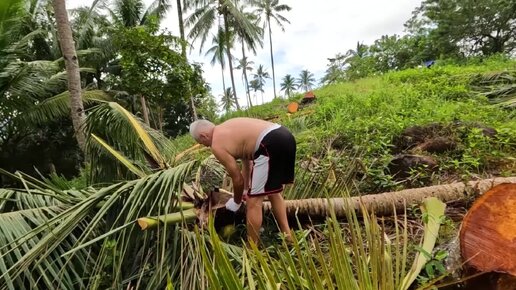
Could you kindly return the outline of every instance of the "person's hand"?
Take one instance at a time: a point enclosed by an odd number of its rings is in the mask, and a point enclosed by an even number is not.
[[[247,201],[249,189],[244,189],[242,197],[242,201],[244,202]]]
[[[230,198],[226,203],[225,205],[228,210],[235,212],[240,208],[241,204],[242,203],[236,203],[233,198]]]

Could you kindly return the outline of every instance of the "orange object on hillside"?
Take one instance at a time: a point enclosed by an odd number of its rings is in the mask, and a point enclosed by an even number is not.
[[[297,102],[291,102],[287,107],[288,112],[290,113],[294,113],[298,111],[299,106]]]
[[[315,96],[313,92],[311,91],[307,91],[309,92],[305,93],[304,98],[307,99],[311,99],[315,98]]]

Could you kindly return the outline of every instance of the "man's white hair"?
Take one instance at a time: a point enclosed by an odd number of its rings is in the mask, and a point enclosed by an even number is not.
[[[207,120],[200,119],[190,124],[190,128],[189,128],[191,136],[196,140],[199,140],[201,133],[205,132],[214,127],[215,125],[211,122]]]

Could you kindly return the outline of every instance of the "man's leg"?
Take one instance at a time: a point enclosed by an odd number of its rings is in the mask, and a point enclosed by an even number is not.
[[[247,228],[248,240],[252,240],[258,246],[259,238],[259,231],[261,227],[262,223],[262,208],[263,196],[248,196],[246,203],[246,210]]]
[[[291,233],[287,217],[285,202],[281,193],[280,191],[280,193],[272,194],[268,196],[269,200],[270,200],[273,212],[274,215],[279,225],[280,229],[285,235],[286,239],[291,242]]]

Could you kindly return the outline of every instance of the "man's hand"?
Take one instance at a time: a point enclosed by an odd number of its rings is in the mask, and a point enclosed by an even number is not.
[[[236,203],[233,198],[230,198],[226,203],[225,205],[228,210],[235,212],[240,208],[241,204],[242,203]]]

